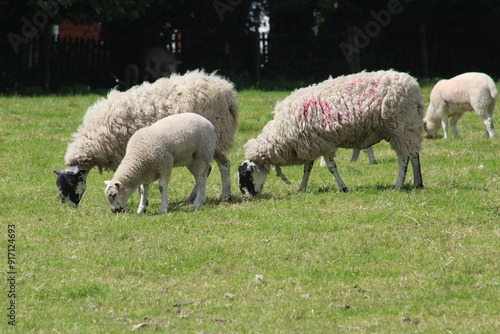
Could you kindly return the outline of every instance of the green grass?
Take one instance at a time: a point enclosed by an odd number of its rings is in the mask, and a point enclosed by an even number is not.
[[[16,327],[7,326],[7,285],[2,292],[0,333],[8,329],[21,333],[121,333],[133,331],[174,333],[349,333],[369,332],[386,333],[497,333],[500,329],[500,169],[499,138],[485,139],[483,125],[478,117],[469,112],[459,121],[462,139],[425,140],[421,156],[425,190],[413,190],[411,170],[404,191],[392,191],[398,173],[396,155],[384,141],[374,147],[379,164],[369,165],[364,152],[357,163],[348,163],[351,151],[339,150],[336,160],[339,170],[350,191],[341,194],[327,168],[313,168],[308,191],[296,194],[302,175],[302,166],[283,168],[293,185],[288,185],[273,175],[268,178],[262,196],[243,200],[237,187],[236,169],[243,159],[243,143],[257,135],[268,120],[276,102],[290,92],[264,92],[247,90],[238,94],[241,115],[235,146],[231,153],[233,203],[220,204],[220,178],[217,168],[212,171],[207,190],[207,206],[193,213],[188,205],[182,205],[193,186],[192,176],[184,169],[175,169],[170,184],[171,210],[163,215],[154,214],[161,204],[156,188],[151,189],[149,213],[142,216],[134,215],[139,196],[132,196],[127,214],[112,214],[103,196],[104,182],[113,174],[92,172],[89,177],[87,192],[78,208],[62,206],[58,198],[53,169],[63,168],[65,150],[87,107],[97,99],[97,95],[57,97],[0,97],[0,209],[2,220],[0,244],[3,249],[3,281],[7,279],[7,224],[16,225]],[[495,123],[500,127],[500,102],[495,115]],[[422,88],[427,103],[431,86]]]

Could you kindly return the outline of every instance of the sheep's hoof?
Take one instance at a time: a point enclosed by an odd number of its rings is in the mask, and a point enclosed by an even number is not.
[[[233,197],[230,196],[222,198],[221,202],[223,203],[227,203],[232,202],[232,198]]]
[[[347,191],[348,193],[348,188],[346,187],[342,187],[341,189],[340,187],[340,192],[346,193]]]

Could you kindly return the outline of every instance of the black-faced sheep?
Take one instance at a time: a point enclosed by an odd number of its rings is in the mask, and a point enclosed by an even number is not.
[[[86,187],[86,179],[90,170],[94,167],[115,171],[123,158],[128,140],[137,130],[150,125],[167,116],[180,113],[191,112],[202,115],[214,125],[217,136],[217,144],[214,157],[220,170],[222,181],[222,201],[231,200],[230,167],[227,154],[233,143],[238,117],[238,108],[236,102],[236,93],[232,83],[214,74],[207,74],[202,71],[194,71],[183,75],[173,75],[169,78],[161,78],[152,84],[146,83],[132,88],[125,92],[111,91],[107,98],[101,99],[88,109],[82,124],[75,135],[73,142],[69,144],[65,157],[65,162],[69,167],[64,170],[54,171],[58,174],[57,183],[61,200],[75,206],[79,203]]]
[[[447,80],[440,80],[433,88],[430,95],[430,102],[424,120],[424,126],[427,133],[430,137],[435,137],[440,128],[443,127],[444,138],[448,138],[448,118],[451,118],[451,128],[456,138],[460,136],[457,129],[457,123],[466,111],[474,110],[482,119],[486,129],[485,137],[494,137],[495,131],[492,117],[494,112],[498,93],[494,81],[487,75],[483,73],[476,73],[472,72],[462,74]]]
[[[394,188],[399,189],[403,187],[409,160],[412,164],[414,176],[414,187],[419,188],[423,187],[419,156],[422,140],[424,103],[417,81],[407,74],[392,71],[364,72],[327,80],[319,84],[297,90],[275,106],[274,119],[267,123],[262,132],[256,139],[249,140],[244,147],[246,160],[239,168],[239,184],[241,192],[245,195],[255,195],[261,191],[271,165],[275,166],[277,174],[287,181],[279,166],[298,165],[304,164],[304,175],[299,191],[305,190],[314,160],[321,156],[326,157],[328,167],[334,176],[341,191],[348,191],[338,172],[333,158],[337,148],[366,149],[385,138],[397,153],[399,164],[398,178]]]
[[[141,198],[137,214],[145,213],[147,202],[147,196],[150,183],[159,179],[159,188],[161,195],[161,204],[160,213],[166,212],[168,208],[167,191],[169,180],[174,167],[186,166],[195,178],[194,199],[193,210],[198,208],[205,203],[205,193],[208,174],[216,145],[216,135],[214,127],[206,118],[194,113],[184,113],[166,117],[147,127],[140,129],[133,134],[127,145],[125,156],[116,171],[111,181],[106,181],[105,195],[111,208],[114,213],[123,211],[131,194],[141,185]]]

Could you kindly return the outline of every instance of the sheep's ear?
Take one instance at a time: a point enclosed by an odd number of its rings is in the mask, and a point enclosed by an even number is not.
[[[58,175],[64,174],[65,172],[65,170],[54,170],[53,172],[57,174]]]
[[[110,182],[109,180],[105,181],[104,180],[105,185],[109,186]]]

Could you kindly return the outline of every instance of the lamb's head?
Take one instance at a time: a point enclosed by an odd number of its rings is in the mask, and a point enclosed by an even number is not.
[[[261,166],[251,160],[245,160],[242,164],[238,169],[238,178],[240,190],[244,196],[254,196],[258,194],[262,189],[265,181],[269,172],[269,168],[266,166]]]
[[[123,212],[126,206],[128,199],[130,196],[126,190],[121,182],[105,181],[105,183],[107,186],[105,189],[105,195],[113,213]]]
[[[78,205],[86,189],[86,178],[88,174],[88,170],[82,169],[75,169],[70,167],[70,168],[63,170],[53,170],[58,175],[56,183],[59,189],[59,194],[62,204],[66,203],[74,206]]]
[[[424,121],[424,129],[429,138],[434,138],[438,135],[437,134],[441,127],[441,123],[440,120],[436,120],[425,117],[423,121]]]

